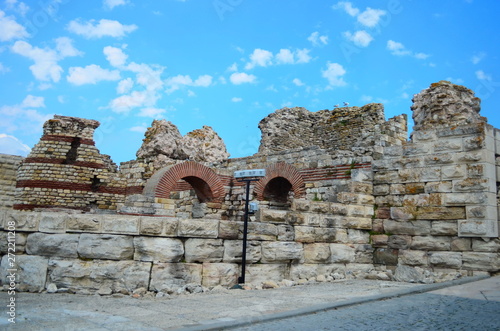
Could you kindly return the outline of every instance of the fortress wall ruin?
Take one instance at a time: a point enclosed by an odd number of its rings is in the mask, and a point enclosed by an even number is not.
[[[14,201],[16,183],[17,171],[20,165],[23,158],[19,156],[0,154],[0,208],[12,208]]]
[[[183,146],[185,138],[171,134],[172,124],[156,121],[141,149],[143,157],[122,164],[119,170],[91,144],[95,121],[58,117],[47,124],[48,130],[18,170],[15,209],[4,208],[0,213],[0,252],[3,256],[0,266],[0,278],[5,284],[9,262],[9,244],[15,237],[19,290],[39,291],[54,283],[57,288],[80,293],[130,293],[138,288],[171,293],[188,284],[232,286],[240,275],[243,228],[244,185],[233,177],[234,170],[266,168],[266,176],[251,185],[251,200],[259,205],[259,210],[248,220],[247,279],[249,283],[289,280],[299,283],[355,278],[362,278],[429,283],[500,271],[500,241],[498,231],[498,194],[500,166],[500,132],[479,116],[479,101],[469,89],[440,81],[415,96],[413,109],[415,124],[410,141],[406,140],[406,116],[401,115],[385,121],[378,105],[366,107],[372,114],[364,132],[359,107],[352,107],[355,120],[342,123],[364,137],[344,150],[336,149],[334,142],[285,149],[271,147],[279,142],[295,144],[311,127],[297,125],[298,117],[315,118],[301,109],[277,111],[260,124],[263,133],[261,152],[245,158],[229,159],[208,153],[211,159],[189,160],[185,156],[197,146],[194,137],[205,147],[207,136],[215,136],[209,127],[189,137],[189,148]],[[49,169],[62,177],[50,177],[52,182],[75,183],[92,187],[93,175],[100,179],[98,190],[50,189],[25,185],[27,180],[40,180]],[[349,109],[338,109],[341,121],[345,121]],[[122,190],[106,196],[103,189],[114,187]],[[320,116],[331,119],[333,112],[321,111]],[[72,146],[74,137],[80,137],[80,146]],[[337,123],[325,121],[318,130]],[[282,125],[294,122],[294,131]],[[163,149],[158,158],[150,151]],[[220,144],[209,147],[216,151],[222,148]],[[43,199],[54,199],[48,207]]]

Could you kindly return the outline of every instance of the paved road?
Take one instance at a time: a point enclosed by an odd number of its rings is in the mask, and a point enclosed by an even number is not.
[[[392,330],[463,330],[500,331],[500,292],[487,289],[476,291],[469,291],[460,286],[446,289],[423,294],[411,295],[398,298],[373,302],[291,318],[261,323],[238,328],[238,330],[266,331],[293,330],[307,331],[312,330],[354,330],[359,331]]]

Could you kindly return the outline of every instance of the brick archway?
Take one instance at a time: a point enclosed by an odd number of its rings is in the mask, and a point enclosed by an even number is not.
[[[224,187],[222,182],[218,175],[211,169],[196,162],[188,161],[173,166],[161,169],[152,176],[144,189],[143,194],[160,198],[168,198],[176,186],[179,180],[183,179],[191,185],[195,191],[198,197],[201,201],[222,202],[224,198]]]
[[[257,196],[257,199],[262,200],[264,199],[266,190],[269,184],[276,183],[277,180],[284,180],[288,181],[291,186],[290,190],[293,191],[295,197],[298,198],[303,196],[305,191],[305,185],[302,176],[296,168],[288,164],[283,162],[272,164],[272,165],[266,168],[266,176],[256,183],[254,191]]]

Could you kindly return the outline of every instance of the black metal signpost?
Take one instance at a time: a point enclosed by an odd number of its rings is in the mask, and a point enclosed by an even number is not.
[[[251,182],[261,180],[257,177],[265,177],[265,169],[256,169],[258,170],[253,170],[235,171],[235,177],[239,181],[246,182],[246,197],[245,201],[244,222],[243,237],[242,260],[242,264],[241,275],[238,279],[239,284],[245,284],[246,259],[247,238],[248,226],[249,203],[250,185]]]

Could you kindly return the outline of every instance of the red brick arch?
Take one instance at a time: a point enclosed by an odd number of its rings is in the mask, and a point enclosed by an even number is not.
[[[173,191],[179,180],[183,179],[191,185],[195,191],[199,199],[203,201],[222,202],[224,198],[224,187],[222,182],[218,175],[211,169],[201,164],[190,161],[161,169],[152,176],[146,185],[143,193],[146,195],[152,195],[161,198],[169,198],[171,190]]]
[[[262,200],[264,199],[264,194],[266,187],[273,179],[282,178],[286,179],[291,185],[291,191],[293,191],[296,198],[304,196],[305,190],[305,185],[302,176],[296,168],[288,164],[283,162],[279,162],[271,165],[266,168],[266,176],[260,180],[256,183],[254,191],[257,196],[257,199]]]

